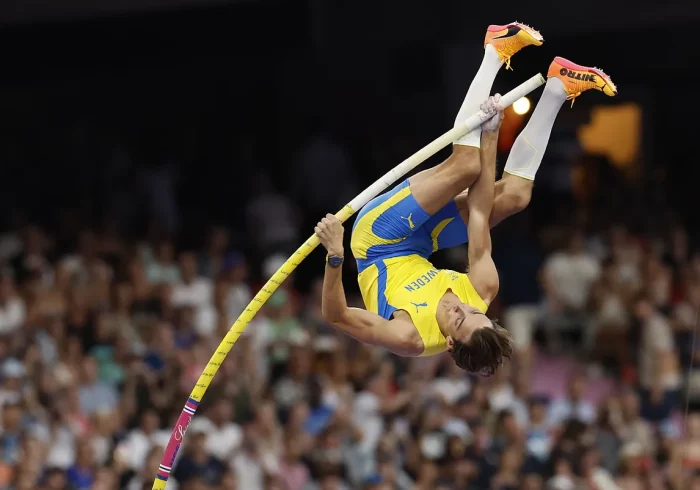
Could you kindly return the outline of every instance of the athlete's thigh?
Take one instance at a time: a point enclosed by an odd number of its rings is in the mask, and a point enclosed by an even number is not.
[[[351,242],[351,246],[353,253],[357,259],[371,259],[373,255],[384,254],[395,254],[400,252],[411,253],[419,253],[422,249],[421,245],[422,237],[414,235],[430,217],[421,207],[413,196],[407,179],[390,191],[376,198],[366,205],[359,214],[353,227]]]
[[[520,198],[525,195],[525,206],[526,206],[532,191],[532,182],[510,174],[505,174],[504,177],[495,183],[494,196],[494,202],[489,221],[492,228],[508,217],[509,217],[525,208],[519,204],[524,201]],[[469,216],[468,203],[468,188],[454,199],[458,209],[464,223],[468,223]]]
[[[452,155],[448,159],[436,166],[416,174],[409,179],[414,197],[423,209],[429,214],[435,214],[445,206],[475,181],[480,171],[480,157],[478,148],[456,145]]]
[[[423,226],[423,230],[430,238],[433,252],[442,249],[449,248],[464,244],[468,242],[468,235],[466,223],[463,219],[456,201],[452,200],[445,206],[427,220]]]

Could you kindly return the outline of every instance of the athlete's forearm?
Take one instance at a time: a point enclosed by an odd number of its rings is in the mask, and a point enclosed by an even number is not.
[[[495,172],[498,137],[498,131],[484,132],[482,136],[480,151],[481,163],[481,172],[477,180],[468,191],[472,201],[468,200],[468,206],[482,212],[487,213],[489,216],[493,207],[495,192]]]
[[[485,253],[491,253],[490,217],[493,206],[495,191],[495,163],[498,132],[483,132],[481,143],[481,172],[475,183],[470,188],[467,197],[467,205],[469,212],[469,220],[468,227],[470,231],[470,241],[469,246],[470,260]]]
[[[338,322],[343,319],[348,309],[344,289],[342,283],[342,267],[336,267],[326,264],[324,278],[322,294],[322,314],[325,319],[330,322]]]

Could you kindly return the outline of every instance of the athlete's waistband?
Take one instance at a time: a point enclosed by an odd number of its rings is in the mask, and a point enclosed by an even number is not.
[[[376,265],[379,267],[385,267],[388,265],[384,262],[389,259],[394,259],[404,257],[408,260],[415,258],[419,258],[427,260],[428,258],[418,253],[410,251],[395,251],[397,252],[390,253],[369,259],[356,259],[358,273],[361,273],[371,266]]]

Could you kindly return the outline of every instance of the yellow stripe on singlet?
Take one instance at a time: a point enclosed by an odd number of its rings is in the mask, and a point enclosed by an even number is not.
[[[439,246],[438,242],[438,238],[440,234],[447,225],[452,222],[454,218],[448,218],[443,220],[435,226],[431,233],[432,243],[432,251],[434,252],[438,250]]]
[[[355,225],[355,230],[364,229],[366,233],[361,233],[353,232],[351,240],[351,247],[356,259],[366,259],[368,250],[371,246],[394,244],[398,243],[406,239],[406,237],[391,239],[382,238],[375,235],[372,231],[372,227],[377,218],[384,212],[411,194],[411,188],[406,186],[388,198],[386,201],[382,202],[362,216]]]

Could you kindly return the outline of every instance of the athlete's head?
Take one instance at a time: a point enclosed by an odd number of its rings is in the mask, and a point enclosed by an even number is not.
[[[502,327],[495,321],[491,320],[478,309],[463,303],[449,305],[441,316],[440,321],[442,329],[446,334],[448,349],[457,365],[465,370],[487,376],[493,375],[498,367],[503,363],[505,359],[510,359],[512,354],[512,339],[508,331]]]

